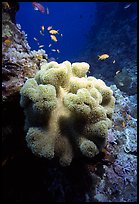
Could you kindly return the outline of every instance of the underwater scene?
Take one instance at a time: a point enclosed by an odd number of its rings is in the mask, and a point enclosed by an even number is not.
[[[137,202],[137,2],[126,2],[1,2],[2,12],[2,147],[2,201],[13,201],[19,203],[24,201],[53,202]]]

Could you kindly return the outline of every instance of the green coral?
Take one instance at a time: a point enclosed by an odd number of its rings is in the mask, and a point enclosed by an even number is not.
[[[112,124],[112,114],[114,107],[115,101],[112,90],[101,80],[94,77],[87,77],[87,73],[90,65],[84,62],[71,64],[70,62],[66,61],[60,64],[56,62],[44,63],[41,68],[37,73],[35,77],[26,81],[20,92],[21,94],[21,98],[20,103],[24,110],[26,118],[25,123],[25,131],[27,132],[26,139],[28,147],[32,150],[33,153],[41,157],[45,157],[51,159],[55,157],[59,158],[59,161],[62,166],[69,166],[73,158],[83,155],[91,158],[98,154],[106,144],[108,131]]]

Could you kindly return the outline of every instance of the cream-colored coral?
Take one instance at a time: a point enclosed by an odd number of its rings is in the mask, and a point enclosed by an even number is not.
[[[26,118],[25,125],[25,130],[27,133],[26,138],[27,144],[34,154],[51,159],[55,157],[59,158],[59,161],[62,166],[68,166],[74,157],[83,155],[91,158],[98,154],[107,143],[107,133],[112,124],[112,114],[114,107],[115,101],[112,90],[101,80],[94,77],[87,77],[87,73],[90,65],[84,62],[71,64],[70,62],[66,61],[58,65],[58,62],[43,63],[40,70],[37,73],[35,77],[26,81],[20,92],[21,94],[21,98],[20,103],[24,110]]]

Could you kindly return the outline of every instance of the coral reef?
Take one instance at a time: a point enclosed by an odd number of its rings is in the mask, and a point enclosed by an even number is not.
[[[15,100],[15,95],[18,95],[20,89],[23,85],[27,77],[33,77],[35,74],[38,69],[39,71],[39,67],[42,62],[47,62],[47,55],[43,49],[36,51],[35,50],[31,51],[31,49],[27,41],[27,33],[26,35],[24,31],[21,31],[21,26],[13,21],[14,16],[17,9],[17,3],[3,2],[2,6],[3,10],[2,15],[2,75],[3,79],[2,84],[2,96],[3,102],[6,101],[10,100]],[[12,11],[14,10],[15,12]]]
[[[127,66],[126,69],[122,69],[122,71],[115,75],[114,80],[114,82],[118,88],[122,91],[126,92],[129,95],[133,95],[137,93],[137,72],[133,73],[135,74],[128,72]]]
[[[21,127],[17,133],[17,125],[15,128],[15,133],[17,137],[13,144],[13,137],[8,147],[10,148],[12,144],[16,153],[10,158],[3,162],[3,171],[4,171],[2,179],[7,187],[4,193],[4,200],[9,201],[39,201],[75,202],[137,202],[137,124],[137,120],[132,116],[128,120],[128,113],[132,113],[130,107],[136,104],[136,97],[129,97],[122,92],[114,85],[111,88],[116,99],[114,112],[112,117],[113,123],[112,128],[108,130],[108,140],[106,148],[106,158],[102,157],[101,159],[95,158],[101,154],[97,155],[89,160],[85,157],[73,160],[70,166],[63,168],[59,165],[55,157],[55,159],[49,161],[44,158],[40,158],[33,155],[25,145],[19,147],[19,142],[17,142],[21,136]],[[126,126],[122,128],[122,121],[125,120]],[[11,113],[12,118],[15,113]],[[121,123],[118,119],[121,118]],[[127,104],[129,107],[126,107],[126,102]],[[22,177],[21,175],[27,175]],[[6,150],[7,146],[4,149]]]
[[[112,90],[108,87],[107,87],[103,81],[92,77],[87,77],[86,73],[89,69],[89,64],[84,62],[80,63],[70,63],[69,61],[66,61],[60,64],[56,63],[58,62],[43,63],[40,70],[36,74],[34,78],[28,79],[20,90],[21,96],[20,104],[24,109],[26,118],[25,125],[25,129],[27,132],[26,138],[28,146],[31,148],[32,152],[40,156],[43,156],[52,159],[54,156],[59,157],[60,164],[64,166],[70,165],[73,157],[81,154],[90,158],[91,158],[98,154],[106,144],[107,140],[107,133],[112,124],[111,119],[115,101]]]
[[[117,81],[117,87],[114,85],[110,86],[113,92],[115,99],[115,106],[113,114],[111,116],[111,103],[106,100],[110,90],[106,93],[102,87],[107,89],[103,82],[92,77],[85,77],[88,70],[88,65],[83,63],[62,63],[62,67],[56,63],[46,64],[47,60],[47,55],[44,50],[31,51],[27,41],[27,36],[21,29],[21,25],[15,24],[15,13],[19,7],[19,3],[15,2],[2,2],[2,100],[3,104],[2,111],[3,112],[2,129],[2,201],[19,202],[27,201],[62,202],[137,202],[137,103],[136,84],[136,70],[137,72],[136,60],[133,62],[136,57],[136,41],[135,28],[136,20],[130,21],[128,16],[123,11],[123,3],[121,3],[120,11],[116,2],[112,3],[97,3],[99,24],[95,26],[96,36],[88,35],[92,38],[88,48],[85,53],[83,59],[82,51],[79,61],[88,61],[95,74],[94,76],[105,80],[106,85],[109,82],[105,79],[112,80],[109,85],[113,84],[116,71],[122,71],[117,74],[117,79],[120,83],[120,74],[124,74],[122,80],[125,90]],[[26,118],[25,127],[27,134],[28,145],[34,152],[41,155],[45,154],[46,140],[52,132],[57,134],[51,136],[57,137],[54,148],[54,153],[59,152],[59,146],[65,150],[65,143],[69,147],[69,151],[73,150],[73,157],[77,156],[68,167],[63,168],[59,163],[56,157],[61,159],[61,155],[55,154],[53,159],[49,160],[42,157],[36,157],[27,147],[24,137],[24,115],[19,103],[19,91],[27,79],[23,89],[24,95],[24,105]],[[84,138],[97,145],[98,154],[92,158],[92,148],[89,154],[83,150],[86,144],[80,145]],[[96,56],[102,52],[107,52],[111,55],[107,61],[98,62]],[[92,102],[96,109],[97,118],[92,118]],[[124,78],[127,74],[130,79],[129,84],[124,82]],[[95,126],[96,128],[95,134],[98,140],[91,137]],[[98,135],[98,127],[103,121],[102,130]],[[107,123],[112,121],[113,123],[112,127],[108,130]],[[119,13],[121,10],[124,15],[122,21]],[[95,83],[101,83],[101,90]],[[107,140],[107,144],[105,147],[105,136]],[[86,155],[79,159],[79,155]],[[43,139],[36,138],[42,135]],[[99,116],[103,110],[102,118]],[[35,133],[35,141],[32,140]],[[90,100],[90,94],[93,99],[95,100]],[[63,72],[66,66],[67,71]],[[93,85],[93,91],[90,90]],[[91,50],[91,54],[87,52]],[[116,63],[112,63],[114,59]],[[115,21],[115,16],[118,21]],[[91,123],[95,120],[94,124]]]
[[[44,50],[33,51],[32,52],[27,40],[27,36],[24,31],[21,30],[21,26],[15,22],[15,18],[16,12],[19,8],[19,2],[2,2],[2,118],[3,116],[2,125],[2,149],[3,155],[2,155],[4,162],[9,160],[6,158],[12,158],[15,151],[16,147],[15,147],[17,143],[22,144],[21,139],[22,141],[23,125],[23,114],[20,106],[19,105],[19,93],[20,89],[23,85],[27,78],[34,76],[39,67],[42,62],[47,62],[47,55]],[[20,134],[20,137],[16,136]]]
[[[108,136],[107,151],[113,156],[114,160],[112,164],[108,166],[103,164],[104,171],[103,175],[98,183],[96,187],[96,193],[95,197],[97,200],[97,202],[137,202],[137,119],[132,115],[132,106],[136,104],[137,102],[135,98],[131,100],[127,95],[119,90],[116,85],[112,85],[111,88],[113,92],[116,99],[115,107],[113,115],[113,124],[112,128],[108,132]]]
[[[20,2],[13,2],[9,1],[11,2],[2,2],[2,17],[3,19],[13,21],[11,22],[15,23],[15,17],[16,13],[19,9],[20,8],[19,3]]]

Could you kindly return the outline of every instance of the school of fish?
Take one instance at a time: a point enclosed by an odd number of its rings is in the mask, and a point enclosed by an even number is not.
[[[57,34],[61,36],[62,38],[63,36],[63,34],[59,33],[59,30],[52,29],[54,28],[52,26],[48,26],[47,29],[48,32],[51,40],[54,42],[57,42],[58,40],[56,36],[54,35],[58,35]],[[44,6],[37,2],[32,2],[32,7],[33,5],[34,10],[39,11],[39,12],[48,14],[50,13],[48,7],[45,9]],[[40,34],[43,36],[45,36],[44,31],[45,33],[45,29],[46,30],[44,25],[41,26]],[[38,45],[39,48],[43,48],[44,46],[42,43],[41,46],[37,38],[34,37],[34,39]],[[51,51],[55,52],[60,53],[60,50],[58,49],[52,48]],[[51,44],[50,43],[48,47],[50,47],[53,45]]]
[[[57,34],[61,36],[62,38],[63,36],[63,34],[61,34],[60,35],[59,30],[56,30],[51,27],[53,26],[49,26],[47,27],[47,31],[48,31],[50,35],[50,39],[55,42],[59,41],[58,40],[56,36]],[[41,13],[45,13],[46,11],[46,14],[49,14],[49,10],[47,6],[46,9],[45,9],[43,5],[37,2],[32,2],[32,7],[33,5],[34,10],[40,11]],[[98,55],[98,60],[104,60],[110,57],[109,56],[108,54],[101,54],[103,55]],[[43,24],[41,27],[40,33],[43,37],[45,34],[44,35],[45,27]],[[37,39],[34,36],[34,39],[37,43],[39,47],[40,48],[44,47],[44,45],[40,45]],[[60,53],[59,49],[51,49],[51,51]],[[50,43],[48,47],[50,47],[53,45],[51,44]],[[130,5],[131,4],[127,5],[128,6],[124,8],[128,8]],[[115,63],[115,60],[112,62]]]

